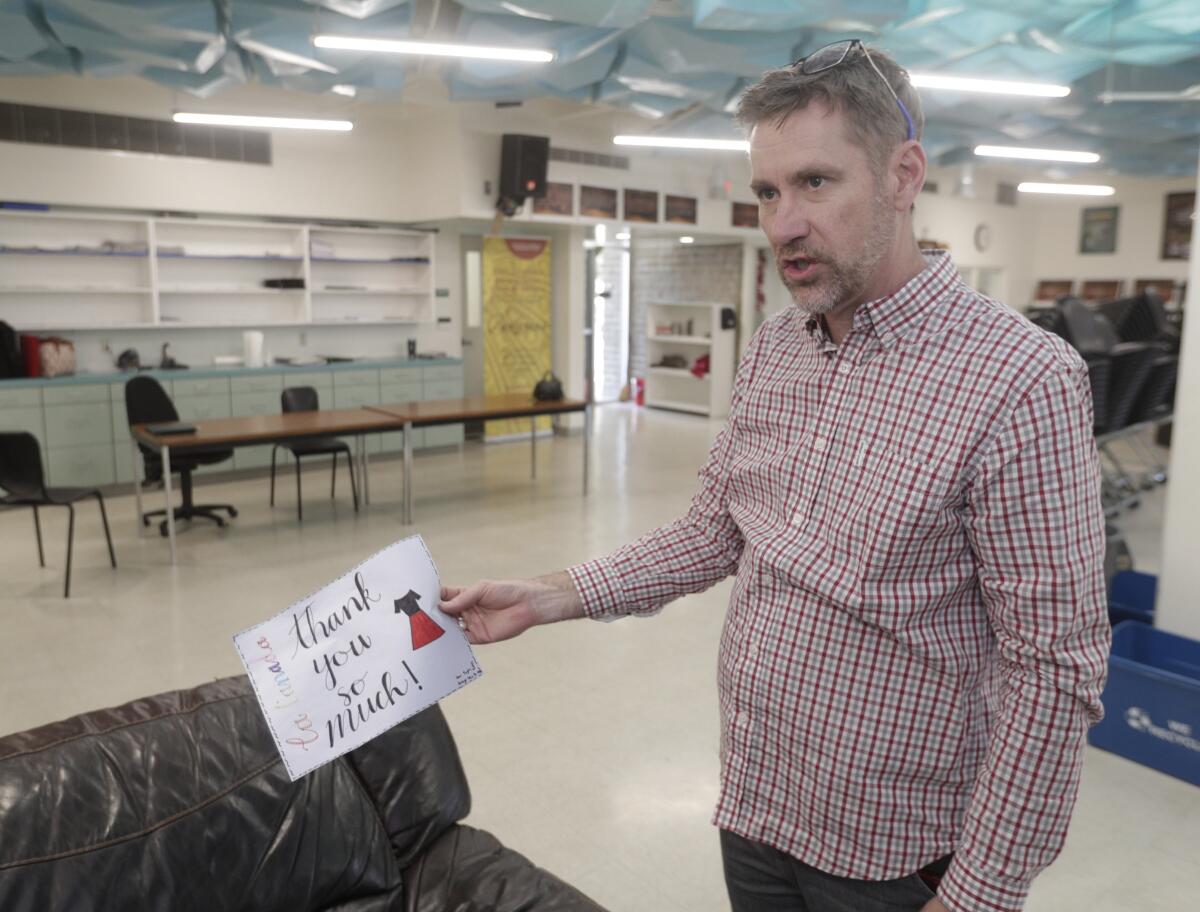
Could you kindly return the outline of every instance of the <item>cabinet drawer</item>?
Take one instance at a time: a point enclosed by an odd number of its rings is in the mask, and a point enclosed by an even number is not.
[[[423,372],[419,366],[409,366],[407,367],[400,367],[384,368],[379,371],[381,384],[400,383],[413,383],[420,384]]]
[[[230,377],[213,377],[211,378],[195,378],[177,379],[173,381],[173,395],[177,398],[187,396],[199,396],[228,395],[230,391]]]
[[[40,408],[42,404],[41,389],[35,387],[7,390],[0,388],[0,410],[6,411],[10,409],[30,407]]]
[[[381,402],[391,404],[421,401],[423,397],[423,387],[419,380],[409,380],[402,382],[385,382],[381,384]]]
[[[386,432],[379,435],[381,452],[388,453],[403,453],[403,439],[404,435],[402,431]],[[413,450],[424,448],[427,429],[417,427],[413,432]]]
[[[123,399],[113,399],[110,407],[112,427],[112,437],[114,441],[122,443],[130,437],[126,407]]]
[[[232,417],[230,396],[225,394],[177,397],[174,402],[181,419],[185,421],[198,421],[207,419],[226,418]]]
[[[235,392],[232,396],[232,416],[238,417],[281,413],[280,391],[248,392]]]
[[[48,452],[48,463],[50,484],[54,486],[82,486],[86,487],[111,484],[115,481],[114,458],[114,450],[111,444],[102,444],[89,446],[51,448]]]
[[[380,405],[380,392],[377,385],[374,386],[354,386],[346,388],[334,388],[333,407],[338,409],[357,408],[369,405]]]
[[[2,407],[0,411],[0,431],[12,432],[17,431],[25,431],[34,434],[43,450],[46,446],[43,419],[43,409],[39,407]]]
[[[107,403],[109,399],[109,385],[105,383],[75,385],[43,388],[43,402],[46,406],[79,404],[88,403]]]
[[[247,376],[236,376],[229,379],[230,389],[234,394],[243,393],[269,391],[280,392],[284,386],[282,375],[275,373],[270,374],[254,374]]]
[[[431,381],[427,380],[424,384],[424,400],[430,400],[454,399],[463,397],[463,383],[461,378],[454,380]]]
[[[304,372],[302,373],[291,373],[283,375],[283,382],[284,388],[309,386],[317,390],[319,395],[326,394],[331,394],[333,387],[333,378],[330,372]]]
[[[112,442],[112,428],[111,411],[107,407],[99,408],[94,404],[50,406],[45,409],[46,442],[48,447],[75,446]]]
[[[462,366],[454,365],[448,366],[439,366],[423,368],[422,372],[424,381],[435,381],[456,380],[461,382],[463,374]]]
[[[256,468],[269,467],[272,447],[268,446],[258,446],[242,447],[234,450],[233,467],[239,470]],[[283,462],[283,450],[277,457],[277,473],[279,467]],[[285,485],[289,479],[285,476],[283,480]],[[282,480],[277,478],[277,485]]]
[[[379,382],[379,371],[374,369],[365,369],[357,370],[346,369],[332,372],[334,389],[367,386],[378,388]]]

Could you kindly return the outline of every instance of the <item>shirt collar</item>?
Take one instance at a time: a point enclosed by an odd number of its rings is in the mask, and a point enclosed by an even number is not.
[[[925,268],[902,287],[888,295],[865,303],[854,313],[854,329],[871,329],[883,348],[888,348],[925,323],[935,305],[958,280],[958,273],[948,253],[941,250],[923,251]]]

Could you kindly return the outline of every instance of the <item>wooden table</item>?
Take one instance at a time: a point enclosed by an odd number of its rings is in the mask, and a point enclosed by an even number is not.
[[[321,411],[283,413],[258,416],[186,422],[197,428],[193,434],[153,435],[144,424],[132,425],[131,449],[139,535],[142,528],[142,488],[139,443],[160,454],[162,459],[167,524],[171,563],[176,563],[175,526],[171,498],[171,475],[170,460],[172,452],[200,452],[299,440],[310,437],[353,435],[355,442],[354,457],[360,467],[364,502],[369,504],[369,483],[365,434],[397,429],[397,421],[381,412],[359,408]]]
[[[578,400],[539,402],[526,394],[503,395],[404,403],[362,408],[297,412],[190,422],[197,430],[190,434],[155,435],[142,424],[132,426],[131,448],[139,535],[142,528],[143,504],[139,442],[162,457],[166,516],[171,562],[176,563],[175,525],[171,501],[171,477],[170,460],[172,452],[199,452],[276,443],[321,436],[353,436],[365,504],[370,502],[367,447],[364,434],[404,430],[404,487],[403,522],[412,523],[412,432],[415,428],[460,423],[466,421],[529,417],[531,421],[531,477],[536,478],[536,419],[541,416],[580,412],[584,414],[583,491],[586,496],[588,485],[591,420],[589,404]]]
[[[412,430],[416,428],[459,423],[466,421],[507,419],[528,417],[530,421],[531,463],[531,478],[536,478],[537,462],[537,418],[544,416],[581,412],[584,417],[583,465],[583,494],[588,493],[591,416],[589,405],[581,400],[540,401],[527,394],[501,394],[497,395],[403,403],[366,407],[372,411],[387,415],[402,424],[404,432],[404,523],[412,524]]]

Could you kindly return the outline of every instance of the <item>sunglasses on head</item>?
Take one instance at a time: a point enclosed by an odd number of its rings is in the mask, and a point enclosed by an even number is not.
[[[907,140],[915,140],[915,128],[911,115],[893,87],[872,59],[867,47],[858,39],[847,39],[827,45],[793,63],[791,67],[798,68],[803,75],[818,75],[836,67],[845,61],[856,48],[861,50],[872,69],[885,85],[895,101],[907,124]]]

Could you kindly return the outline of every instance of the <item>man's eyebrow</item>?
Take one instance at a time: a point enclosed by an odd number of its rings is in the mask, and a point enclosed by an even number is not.
[[[750,187],[751,191],[757,193],[764,189],[773,189],[774,185],[768,181],[760,179],[755,179],[750,182]]]
[[[845,173],[843,168],[831,163],[817,163],[797,170],[788,175],[787,183],[795,185],[815,176],[839,179],[843,177]]]

